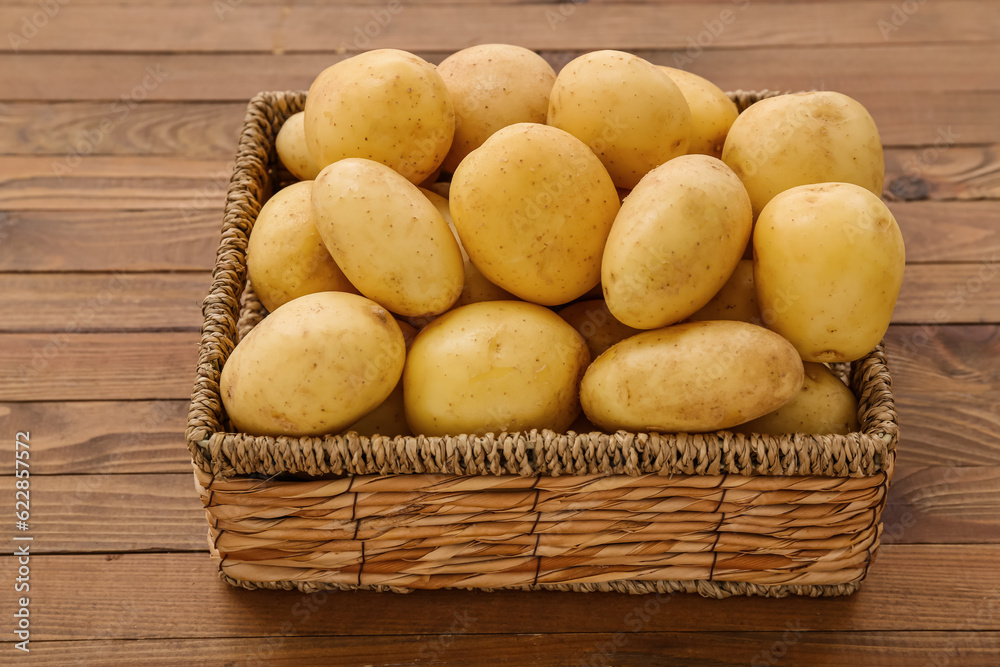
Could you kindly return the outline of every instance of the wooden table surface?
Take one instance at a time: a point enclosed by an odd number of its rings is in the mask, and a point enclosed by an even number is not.
[[[507,0],[281,2],[266,0],[9,0],[0,5],[0,476],[5,502],[14,506],[16,433],[30,433],[30,529],[16,531],[13,506],[2,521],[1,664],[196,665],[424,664],[487,665],[1000,665],[1000,285],[997,254],[1000,249],[1000,4],[983,0],[642,2],[535,3]],[[319,594],[233,590],[219,580],[207,552],[205,518],[195,491],[183,434],[199,336],[201,300],[207,290],[221,223],[222,204],[246,102],[258,90],[305,89],[318,71],[358,49],[392,47],[414,51],[435,62],[461,47],[484,42],[512,42],[540,51],[557,68],[582,51],[614,47],[703,74],[725,89],[837,90],[855,97],[872,111],[886,145],[886,194],[906,239],[909,266],[887,343],[903,435],[885,514],[884,543],[860,593],[842,599],[710,599],[688,596],[439,591],[400,595],[359,592]],[[18,650],[15,613],[28,596],[30,654]],[[25,577],[14,552],[27,543],[31,552]],[[30,592],[15,592],[18,577],[28,579]]]

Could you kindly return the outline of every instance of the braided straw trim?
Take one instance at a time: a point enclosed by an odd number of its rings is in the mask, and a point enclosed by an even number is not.
[[[226,204],[222,236],[212,285],[203,307],[204,323],[186,437],[211,528],[209,538],[222,578],[236,586],[312,590],[350,588],[402,591],[420,588],[540,589],[642,593],[695,592],[712,598],[733,595],[841,595],[856,591],[876,551],[898,430],[883,344],[855,363],[837,367],[859,399],[860,432],[845,436],[706,434],[588,433],[538,431],[450,437],[360,437],[354,434],[306,438],[257,437],[231,432],[221,403],[219,380],[222,367],[238,340],[266,315],[246,276],[246,245],[254,219],[273,189],[291,181],[272,149],[283,120],[303,108],[305,92],[260,93],[249,104]],[[737,92],[729,94],[740,110],[777,92]]]

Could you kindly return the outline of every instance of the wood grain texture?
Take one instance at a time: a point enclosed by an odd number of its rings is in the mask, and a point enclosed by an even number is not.
[[[211,273],[203,271],[183,274],[145,273],[0,273],[0,292],[6,296],[0,307],[0,332],[40,332],[199,331],[202,324],[201,304],[209,289]],[[977,264],[915,264],[907,267],[893,318],[895,324],[917,324],[930,321],[939,324],[1000,323],[1000,263],[995,259]]]
[[[180,551],[207,551],[207,525],[205,513],[194,487],[189,461],[183,473],[136,474],[112,473],[50,475],[47,451],[32,448],[31,532],[45,537],[31,547],[35,554],[109,552]],[[884,514],[883,544],[1000,544],[1000,493],[997,489],[1000,467],[952,467],[904,468],[898,470],[891,485]],[[12,497],[15,479],[0,476],[0,491]],[[42,434],[34,430],[32,441],[42,442]]]
[[[16,45],[5,39],[0,49],[25,53],[63,51],[253,52],[356,51],[394,47],[411,51],[457,50],[475,43],[511,43],[534,49],[662,48],[683,50],[704,32],[713,47],[728,48],[767,45],[886,44],[961,43],[993,41],[1000,28],[1000,19],[985,3],[958,1],[925,5],[898,28],[891,23],[893,9],[866,2],[806,5],[740,1],[673,5],[668,18],[656,5],[621,3],[610,14],[605,7],[580,4],[479,5],[473,13],[461,5],[425,5],[414,3],[298,7],[294,5],[263,7],[208,3],[198,6],[178,6],[171,14],[172,31],[160,30],[162,11],[157,7],[67,4],[49,25],[32,38]],[[24,10],[12,7],[0,9],[0,25],[16,25]]]
[[[245,101],[261,90],[305,90],[320,71],[347,56],[343,54],[214,54],[127,53],[61,54],[42,53],[29,56],[0,54],[0,86],[6,101],[46,101],[89,100],[118,101],[127,106],[128,100],[171,101]],[[680,65],[712,81],[725,90],[836,90],[857,98],[867,92],[893,93],[903,91],[973,92],[997,90],[997,80],[986,64],[1000,60],[1000,43],[917,46],[903,45],[804,47],[755,47],[738,50],[710,49],[688,55],[685,50],[630,50],[656,64]],[[543,51],[542,55],[558,70],[581,51]],[[436,64],[450,53],[447,49],[419,53]],[[872,63],[878,63],[878,76],[873,74]],[[98,78],[89,75],[97,70],[103,74]],[[492,41],[487,34],[479,40]]]
[[[292,591],[249,591],[232,588],[217,579],[216,567],[205,553],[175,554],[39,555],[31,559],[32,641],[292,636],[440,635],[455,632],[454,623],[461,618],[464,633],[511,634],[577,632],[628,632],[637,625],[644,632],[767,631],[784,632],[790,623],[807,631],[889,631],[918,630],[995,632],[1000,629],[1000,573],[994,564],[1000,556],[1000,545],[888,545],[881,549],[861,590],[851,596],[818,600],[809,598],[733,598],[714,600],[686,594],[637,596],[596,593],[497,591],[422,591],[404,595],[354,591],[310,595]],[[13,595],[0,598],[0,614],[8,619],[13,612]],[[9,572],[14,556],[1,556],[2,568]]]
[[[67,156],[79,151],[95,155],[171,155],[192,158],[230,158],[235,152],[246,104],[240,101],[195,103],[147,102],[130,109],[128,114],[113,102],[0,102],[0,128],[8,133],[0,147],[7,154]],[[883,143],[888,146],[929,146],[948,140],[969,144],[1000,143],[1000,125],[994,122],[993,109],[1000,106],[1000,91],[941,93],[920,90],[891,93],[865,91],[857,97],[875,119]],[[115,123],[105,133],[99,129],[107,118]]]
[[[199,337],[198,332],[128,333],[61,333],[43,334],[0,334],[0,401],[134,399],[189,398],[194,381]]]
[[[108,272],[212,270],[220,239],[223,213],[220,207],[214,205],[206,209],[112,210],[0,211],[0,237],[4,250],[0,255],[0,271],[101,271]],[[222,183],[212,181],[221,189]]]
[[[177,210],[182,223],[188,223],[199,211],[212,210],[221,212],[232,169],[232,161],[220,159],[193,160],[175,157],[114,156],[92,155],[74,159],[33,156],[0,156],[0,209],[9,211],[28,210],[153,210],[169,208]],[[928,155],[923,149],[898,148],[886,150],[886,198],[892,200],[965,200],[1000,198],[1000,163],[995,145],[981,146],[954,146]]]
[[[204,551],[207,557],[207,526],[203,505],[195,492],[191,474],[114,474],[54,475],[40,474],[34,465],[30,493],[30,533],[39,536],[31,548],[32,553],[126,552],[149,551]],[[15,478],[0,476],[0,491],[13,498]],[[36,452],[31,461],[44,467],[44,457]]]
[[[200,331],[203,320],[201,305],[211,283],[211,274],[207,272],[172,274],[116,273],[35,273],[0,274],[0,293],[5,294],[0,310],[0,332],[66,332],[171,330],[182,331]]]
[[[841,667],[846,664],[877,665],[881,667],[958,664],[968,667],[995,667],[1000,643],[999,632],[839,632],[805,631],[800,624],[792,622],[781,632],[649,632],[526,634],[504,635],[475,634],[405,635],[377,637],[294,637],[277,634],[260,637],[174,640],[149,640],[141,642],[89,641],[41,642],[32,646],[32,664],[57,666],[99,664],[109,667],[172,666],[181,663],[192,667],[230,664],[263,667],[299,667],[304,664],[335,664],[339,667],[370,667],[374,665],[450,665],[454,667],[480,667],[486,663],[497,666],[564,667],[568,665],[614,665],[618,667],[647,667],[651,665],[713,665],[717,667],[755,665],[809,665],[813,667]],[[454,620],[459,628],[464,617]]]
[[[51,210],[0,211],[0,240],[5,250],[0,255],[0,271],[169,271],[212,270],[221,228],[221,210],[213,207],[202,210],[102,210],[82,211]],[[919,201],[915,202],[887,202],[903,232],[908,262],[965,262],[989,265],[1000,252],[1000,207],[989,201],[946,202]]]
[[[29,431],[35,473],[47,475],[77,475],[123,473],[188,473],[192,470],[190,455],[185,443],[184,433],[189,405],[189,400],[129,401],[29,402],[0,404],[0,435],[4,442],[13,442],[16,432]],[[0,460],[0,475],[12,475],[15,469],[12,456]]]

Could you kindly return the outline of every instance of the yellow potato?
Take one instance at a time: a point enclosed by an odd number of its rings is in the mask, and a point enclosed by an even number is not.
[[[454,172],[461,160],[499,129],[520,122],[546,123],[549,95],[556,77],[554,70],[541,56],[523,47],[506,44],[484,44],[463,49],[444,59],[437,68],[449,92],[456,110],[456,125],[454,141],[444,163],[444,170]]]
[[[479,434],[548,429],[562,433],[579,414],[578,388],[580,379],[590,359],[586,344],[576,331],[551,310],[534,304],[514,301],[494,301],[467,305],[444,314],[420,331],[410,350],[403,375],[406,416],[412,432],[430,436],[462,433]]]
[[[830,183],[795,187],[774,197],[760,214],[754,233],[754,280],[763,322],[795,345],[805,362],[844,362],[859,359],[874,348],[888,328],[903,278],[905,252],[901,232],[891,212],[879,198],[862,187],[845,183]]]
[[[794,348],[779,335],[756,325],[733,321],[706,321],[680,324],[638,334],[613,346],[590,365],[581,383],[581,403],[588,418],[603,429],[645,432],[701,432],[728,428],[771,412],[796,396],[803,385],[803,366]]]
[[[450,308],[460,295],[464,282],[461,251],[449,227],[437,209],[417,187],[389,168],[377,162],[359,158],[348,158],[325,167],[314,182],[311,200],[317,227],[325,245],[351,282],[363,294],[397,314],[417,317],[438,314]]]
[[[733,428],[734,431],[748,434],[757,433],[779,435],[799,432],[810,434],[845,434],[859,430],[857,400],[848,387],[823,364],[804,362],[805,378],[802,390],[790,401],[773,412]]]
[[[685,319],[707,304],[729,279],[743,254],[749,238],[752,222],[749,198],[739,179],[718,159],[701,155],[689,155],[676,158],[650,172],[632,191],[623,204],[608,237],[603,256],[601,280],[608,308],[620,322],[635,328],[648,329],[665,326]]]
[[[382,49],[362,53],[332,65],[317,76],[310,87],[304,110],[304,127],[307,146],[316,164],[321,168],[343,158],[357,157],[370,159],[389,166],[415,184],[422,183],[436,170],[447,154],[454,136],[455,112],[446,87],[433,65],[410,53],[392,49]]]
[[[463,161],[454,174],[450,191],[450,206],[456,228],[467,254],[488,281],[527,301],[545,305],[564,304],[579,297],[599,283],[602,249],[619,207],[618,194],[605,168],[589,148],[571,135],[559,129],[539,124],[521,123],[499,130]]]
[[[586,143],[603,162],[617,187],[633,188],[645,174],[664,162],[688,152],[692,128],[692,115],[682,92],[666,73],[640,57],[619,51],[603,50],[583,55],[569,62],[558,74],[549,99],[548,124],[563,129]]]
[[[753,261],[748,259],[741,259],[733,273],[724,285],[708,303],[688,318],[693,321],[714,320],[736,320],[760,325],[764,324],[762,320],[753,281]]]
[[[627,338],[640,332],[640,330],[626,326],[614,318],[603,299],[596,299],[574,303],[558,311],[559,315],[581,334],[586,342],[592,358],[595,359],[611,346]]]
[[[403,336],[391,314],[379,305],[361,296],[340,292],[321,292],[301,297],[285,304],[259,323],[233,350],[221,373],[220,389],[224,406],[234,428],[242,432],[257,435],[312,436],[338,432],[377,406],[391,393],[403,370],[405,351]]]
[[[421,188],[425,195],[436,207],[451,229],[459,245],[463,259],[464,277],[465,281],[460,295],[452,307],[456,307],[484,301],[511,300],[516,299],[514,295],[489,281],[471,261],[454,226],[454,222],[450,212],[450,205],[446,198],[433,191]]]
[[[299,296],[322,291],[357,291],[345,276],[324,245],[315,224],[310,201],[313,181],[300,181],[277,192],[264,204],[256,219],[247,247],[247,268],[250,280],[262,304],[270,311]]]
[[[704,154],[716,157],[721,157],[723,146],[730,127],[738,116],[738,110],[735,104],[718,86],[701,76],[679,69],[662,66],[659,68],[666,73],[681,90],[690,109],[692,117],[691,141],[688,150],[688,154]]]
[[[866,188],[877,196],[881,196],[884,179],[884,156],[879,134],[873,119],[864,107],[852,98],[837,92],[821,91],[783,95],[758,101],[742,113],[732,125],[725,141],[722,158],[742,180],[750,196],[755,217],[775,195],[796,186],[828,182],[847,182]]]
[[[279,159],[292,175],[301,180],[314,180],[321,169],[316,163],[309,151],[305,140],[304,127],[304,111],[291,115],[284,123],[275,138],[275,146]]]
[[[396,386],[387,398],[373,410],[345,429],[344,433],[354,432],[362,436],[369,436],[380,435],[390,437],[412,435],[405,418],[404,397],[402,376]],[[403,335],[406,348],[409,349],[417,333],[417,329],[405,322],[397,321]]]

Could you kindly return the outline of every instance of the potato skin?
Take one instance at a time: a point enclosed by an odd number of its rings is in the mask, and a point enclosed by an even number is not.
[[[691,141],[688,150],[688,154],[703,154],[720,158],[728,131],[738,115],[738,110],[735,104],[720,88],[710,81],[693,73],[670,67],[660,66],[661,71],[667,73],[684,95],[692,115]]]
[[[455,125],[454,108],[443,80],[431,64],[408,52],[392,49],[381,49],[362,53],[332,65],[317,76],[310,87],[304,109],[304,128],[307,147],[320,169],[342,158],[357,157],[371,159],[389,166],[415,184],[420,184],[436,170],[447,154],[453,140]]]
[[[548,306],[564,304],[579,297],[599,283],[601,258],[606,238],[619,208],[618,194],[602,164],[588,147],[571,135],[554,127],[522,122],[499,130],[462,162],[454,174],[450,190],[450,209],[461,241],[472,262],[490,282],[527,301]]]
[[[590,359],[586,344],[576,331],[551,310],[537,305],[518,301],[493,301],[470,304],[445,313],[419,332],[410,350],[403,375],[406,416],[412,432],[429,436],[494,433],[546,429],[564,432],[579,414],[578,383]]]
[[[905,261],[903,238],[893,215],[879,198],[862,187],[845,183],[829,183],[796,187],[776,196],[760,214],[754,233],[754,281],[762,316],[766,325],[792,342],[806,362],[844,362],[857,360],[872,350],[886,333],[902,283]]]
[[[859,430],[857,399],[844,382],[823,364],[804,362],[805,377],[802,391],[787,403],[771,413],[732,428],[737,432],[748,434],[755,433],[778,435],[800,432],[810,434],[845,434]]]
[[[325,167],[314,183],[311,200],[317,227],[325,245],[345,274],[360,292],[395,313],[412,317],[430,316],[443,312],[452,306],[462,291],[464,280],[461,252],[452,232],[437,209],[417,187],[386,166],[374,161],[358,158],[348,158]]]
[[[222,370],[220,384],[222,400],[232,424],[238,431],[256,435],[312,436],[339,432],[385,400],[399,380],[405,360],[404,339],[399,327],[388,311],[362,296],[340,292],[319,292],[290,301],[261,321],[234,349]]]
[[[692,121],[691,112],[682,92],[670,77],[649,62],[632,54],[611,50],[602,50],[585,54],[571,61],[559,72],[549,98],[548,124],[566,131],[580,139],[595,152],[607,169],[617,187],[628,189],[634,187],[644,175],[657,166],[689,151]]]
[[[751,199],[755,218],[774,196],[793,187],[826,182],[849,182],[865,188],[877,196],[881,196],[884,180],[884,156],[879,134],[873,119],[862,105],[848,96],[831,90],[783,95],[758,101],[739,115],[730,128],[723,150],[722,159],[744,183]]]
[[[256,219],[247,247],[247,267],[250,280],[262,304],[270,311],[297,297],[316,292],[333,291],[357,292],[325,247],[316,226],[311,206],[312,181],[301,181],[278,191],[264,204]]]
[[[343,433],[355,432],[359,435],[371,437],[377,435],[391,437],[412,435],[405,418],[404,396],[402,376],[388,397],[380,404],[351,425],[344,429]],[[396,319],[396,324],[400,327],[407,350],[418,332],[416,328],[405,322]]]
[[[638,334],[613,346],[590,365],[581,383],[581,403],[586,416],[602,429],[641,432],[703,432],[729,428],[768,413],[794,398],[801,391],[804,375],[802,363],[792,345],[773,332],[755,325],[733,321],[706,321],[680,324]]]
[[[443,165],[445,170],[453,173],[462,159],[499,129],[519,122],[546,123],[549,95],[556,78],[554,70],[540,55],[526,48],[508,44],[482,44],[460,50],[444,59],[437,68],[449,92],[456,111],[456,124],[454,141]]]
[[[601,278],[605,299],[610,310],[619,321],[634,328],[649,329],[665,326],[685,319],[707,304],[728,280],[743,254],[749,240],[752,221],[749,198],[738,178],[718,159],[701,155],[690,155],[676,158],[651,171],[626,198],[610,232],[603,254]]]
[[[292,115],[284,122],[275,139],[275,147],[281,162],[292,175],[301,180],[314,180],[320,171],[320,167],[316,163],[308,149],[305,138],[304,129],[304,112],[299,112]]]
[[[712,298],[708,303],[687,319],[692,321],[713,320],[736,320],[764,326],[753,281],[753,262],[749,259],[741,259],[733,273],[722,288]]]
[[[559,310],[558,314],[579,332],[586,342],[593,360],[613,345],[633,335],[640,333],[640,330],[625,325],[614,318],[603,299],[594,299],[574,303]]]

